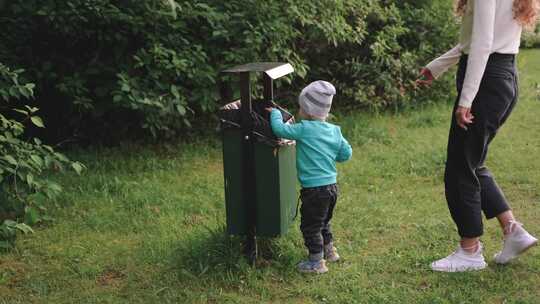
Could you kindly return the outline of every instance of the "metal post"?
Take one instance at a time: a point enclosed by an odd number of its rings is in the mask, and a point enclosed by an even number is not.
[[[242,110],[242,126],[244,138],[243,151],[244,158],[242,166],[244,183],[244,206],[246,206],[247,221],[247,234],[245,246],[245,253],[249,261],[252,265],[255,263],[257,255],[256,230],[256,196],[255,189],[256,185],[255,180],[254,139],[252,135],[253,128],[252,117],[251,85],[249,72],[244,72],[240,74],[240,87]]]
[[[228,82],[224,81],[222,77],[218,77],[218,87],[221,100],[221,103],[224,104],[228,103],[232,101],[233,101],[233,91],[231,87]]]
[[[250,127],[252,108],[251,95],[251,91],[250,72],[241,72],[240,75],[240,89],[242,108],[242,121],[244,129],[249,126],[249,131],[251,131],[251,125]]]
[[[264,96],[264,100],[267,101],[273,101],[274,98],[273,93],[273,82],[272,78],[265,73],[264,75],[263,73],[263,80]]]

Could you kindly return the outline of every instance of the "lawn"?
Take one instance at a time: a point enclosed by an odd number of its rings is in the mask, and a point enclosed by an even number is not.
[[[483,240],[489,267],[481,272],[454,274],[434,273],[429,268],[430,262],[451,252],[457,244],[457,234],[446,207],[442,179],[451,106],[449,102],[401,113],[338,115],[337,120],[354,148],[353,160],[339,166],[341,193],[333,225],[343,262],[330,265],[330,273],[318,276],[303,275],[295,272],[295,265],[305,254],[297,222],[286,237],[262,243],[263,256],[254,269],[247,264],[240,253],[240,240],[224,235],[224,203],[221,147],[217,137],[186,145],[162,145],[158,147],[123,146],[119,148],[78,152],[72,156],[87,164],[89,170],[81,177],[70,174],[56,177],[66,190],[52,209],[54,221],[36,228],[36,233],[20,237],[14,251],[0,255],[0,303],[350,303],[540,303],[540,248],[533,249],[512,265],[501,267],[493,263],[492,256],[501,247],[502,235],[495,220],[488,222]],[[521,99],[513,115],[492,145],[488,163],[513,206],[515,213],[532,234],[540,234],[540,50],[522,52],[519,62],[521,69]]]

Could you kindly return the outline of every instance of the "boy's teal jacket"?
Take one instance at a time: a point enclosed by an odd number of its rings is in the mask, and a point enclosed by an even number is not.
[[[339,127],[335,125],[322,121],[314,121],[304,120],[299,123],[293,124],[287,124],[283,123],[282,114],[274,108],[271,113],[271,126],[275,135],[281,138],[291,139],[296,141],[296,163],[299,180],[303,188],[308,188],[328,185],[336,183],[337,173],[335,162],[343,162],[349,160],[352,155],[352,149],[350,145],[342,135]]]

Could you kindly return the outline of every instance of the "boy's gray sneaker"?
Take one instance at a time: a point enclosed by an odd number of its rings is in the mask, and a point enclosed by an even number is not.
[[[303,273],[311,273],[320,274],[328,272],[328,267],[327,269],[326,263],[324,259],[316,261],[309,260],[303,261],[298,264],[298,271],[302,272]]]
[[[330,243],[324,246],[324,256],[327,262],[337,262],[340,258],[340,256],[337,251],[337,248],[333,246],[333,243]]]

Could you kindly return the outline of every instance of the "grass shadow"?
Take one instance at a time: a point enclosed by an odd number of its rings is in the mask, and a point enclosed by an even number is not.
[[[245,238],[241,236],[232,236],[228,235],[224,226],[220,226],[216,228],[206,228],[201,232],[178,245],[177,249],[172,251],[171,260],[173,268],[177,270],[180,277],[199,280],[204,278],[211,279],[222,280],[250,270],[266,268],[272,265],[275,259],[279,259],[280,255],[279,241],[275,239],[261,238],[257,238],[258,254],[255,265],[252,267],[244,254],[244,246]]]

